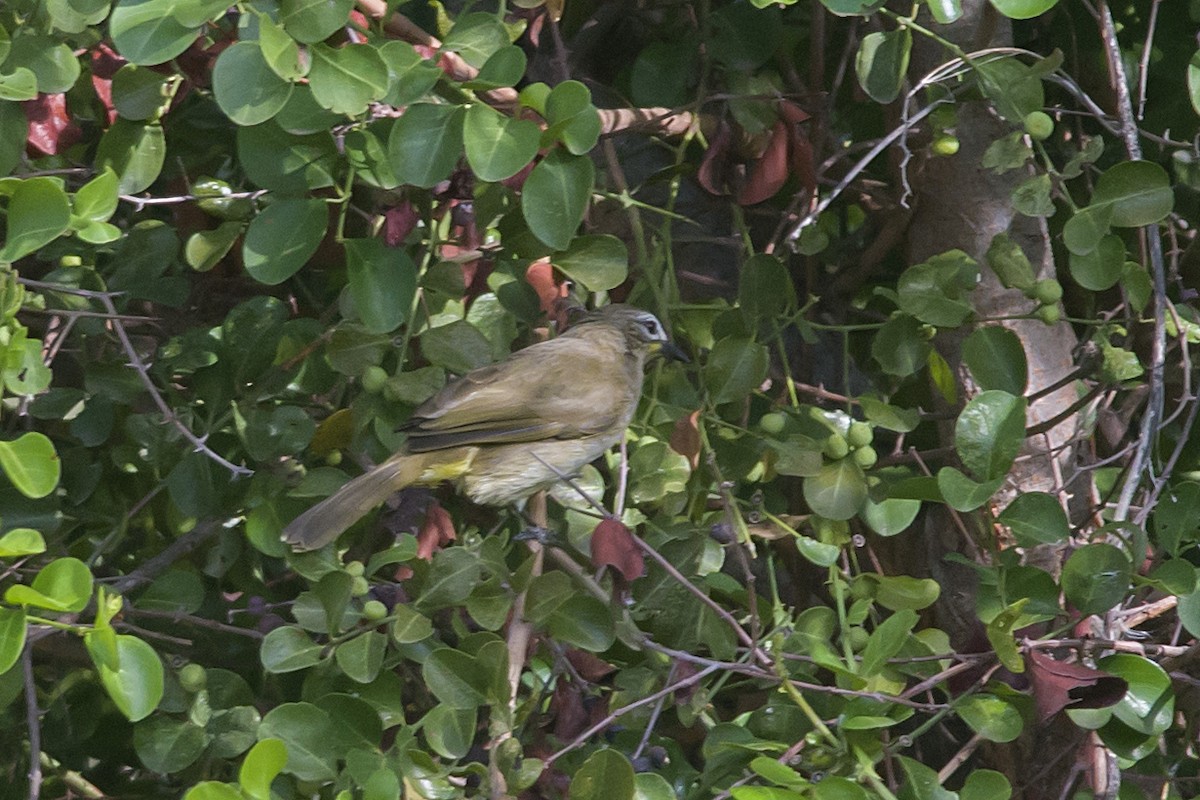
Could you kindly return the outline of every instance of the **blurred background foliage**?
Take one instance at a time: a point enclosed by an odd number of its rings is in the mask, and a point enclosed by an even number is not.
[[[185,797],[189,800],[497,798],[813,800],[1193,797],[1199,789],[1196,638],[1200,633],[1200,453],[1190,349],[1200,337],[1195,308],[1200,3],[1036,0],[595,2],[539,0],[478,4],[353,0],[12,0],[0,6],[0,419],[0,797]],[[403,444],[400,423],[451,378],[554,333],[570,304],[621,301],[654,311],[693,361],[654,367],[625,445],[532,508],[555,539],[526,543],[516,514],[470,506],[447,490],[406,490],[322,552],[290,554],[278,538],[285,522]]]

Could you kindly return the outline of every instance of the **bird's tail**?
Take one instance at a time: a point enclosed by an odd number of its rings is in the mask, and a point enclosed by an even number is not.
[[[421,481],[428,471],[428,454],[396,454],[384,462],[348,482],[332,495],[305,511],[286,526],[281,538],[296,550],[303,551],[315,550],[332,541],[394,492]]]

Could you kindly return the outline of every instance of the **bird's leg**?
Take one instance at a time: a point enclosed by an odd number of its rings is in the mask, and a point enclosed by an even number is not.
[[[562,542],[558,532],[544,525],[539,524],[532,516],[525,511],[523,505],[514,509],[524,524],[523,528],[513,537],[515,541],[534,541],[544,546],[551,547],[562,547]]]

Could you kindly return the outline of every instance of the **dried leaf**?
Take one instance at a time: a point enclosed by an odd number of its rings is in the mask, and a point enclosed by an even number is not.
[[[426,560],[430,560],[435,552],[456,539],[456,533],[453,521],[447,511],[435,502],[429,506],[425,520],[417,536],[417,557]]]
[[[1042,721],[1048,720],[1060,711],[1067,708],[1101,708],[1113,705],[1120,701],[1128,688],[1128,684],[1124,679],[1075,663],[1062,662],[1030,650],[1026,655],[1026,665],[1034,696]]]
[[[698,422],[701,411],[697,410],[677,420],[674,426],[669,442],[671,449],[688,459],[690,465],[693,471],[698,467],[701,448],[701,439],[698,427]]]
[[[591,534],[591,554],[594,566],[611,566],[629,582],[641,576],[645,573],[644,558],[628,527],[616,519],[609,518],[602,521]]]

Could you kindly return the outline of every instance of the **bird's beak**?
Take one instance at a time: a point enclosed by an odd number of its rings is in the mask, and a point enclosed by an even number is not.
[[[676,361],[684,363],[690,363],[690,359],[684,351],[671,341],[667,341],[652,344],[650,348],[651,355],[660,355],[664,358],[670,361]]]

